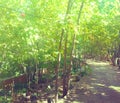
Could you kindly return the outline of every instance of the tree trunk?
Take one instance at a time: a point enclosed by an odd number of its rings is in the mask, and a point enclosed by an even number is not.
[[[70,74],[71,74],[72,67],[73,63],[72,64],[73,55],[72,57],[73,53],[73,52],[75,44],[76,35],[74,34],[73,38],[71,51],[70,54],[70,62],[68,70],[67,81],[67,92],[69,88],[70,75],[71,76]]]
[[[60,36],[60,41],[58,51],[59,51],[58,55],[57,66],[55,71],[56,77],[56,81],[55,85],[56,83],[55,88],[55,92],[56,90],[55,97],[55,103],[57,103],[58,99],[58,75],[60,66],[61,56],[61,50],[62,42],[63,38],[64,30],[62,30],[61,37]]]
[[[65,37],[65,41],[64,54],[64,63],[63,76],[63,96],[61,97],[64,97],[67,93],[67,84],[66,86],[67,82],[66,84],[67,79],[66,81],[67,77],[66,79],[68,73],[67,72],[67,44],[68,34],[66,34]],[[68,3],[66,14],[64,21],[66,21],[68,15],[71,9],[73,2],[72,4],[72,0],[69,0]]]
[[[67,73],[67,44],[68,34],[66,34],[65,38],[65,42],[64,55],[64,63],[63,76],[63,97],[67,94],[66,81],[67,77],[66,79]]]
[[[70,54],[70,62],[68,70],[67,83],[66,90],[68,91],[69,87],[70,75],[71,77],[70,73],[71,75],[72,65],[72,61],[73,57],[72,57],[74,49],[75,49],[75,45],[76,35],[74,32],[72,43],[72,46]],[[83,9],[83,6],[84,2],[81,3],[83,4],[81,4],[79,12],[77,21],[77,25],[79,25],[79,21],[82,9]]]

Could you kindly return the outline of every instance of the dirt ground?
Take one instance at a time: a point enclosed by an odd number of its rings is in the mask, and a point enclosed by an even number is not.
[[[64,99],[59,102],[60,103],[120,103],[120,69],[119,71],[117,67],[110,66],[108,62],[104,62],[88,61],[88,64],[91,65],[91,66],[93,70],[92,74],[91,74],[88,76],[82,78],[75,86],[70,92],[68,96]]]
[[[92,73],[88,75],[81,78],[80,81],[74,84],[74,88],[70,91],[69,90],[69,94],[62,99],[60,99],[58,101],[58,103],[120,103],[120,69],[117,68],[119,67],[115,67],[111,65],[107,62],[95,61],[87,60],[87,63],[91,66],[92,70]],[[45,101],[39,101],[36,103],[47,103],[46,99]]]

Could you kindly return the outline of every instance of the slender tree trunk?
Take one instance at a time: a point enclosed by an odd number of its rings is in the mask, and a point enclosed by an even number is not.
[[[56,91],[55,96],[55,103],[57,103],[58,99],[58,75],[60,66],[61,56],[61,49],[62,43],[64,32],[64,31],[63,29],[61,35],[60,39],[58,51],[59,51],[58,55],[57,66],[55,71],[56,75],[56,81],[55,85],[56,83],[55,88]]]
[[[72,46],[70,54],[70,64],[68,70],[67,83],[67,92],[69,88],[70,75],[71,77],[70,73],[71,75],[72,66],[72,62],[73,56],[72,57],[73,53],[73,52],[75,48],[75,43],[76,37],[76,33],[74,33],[72,42]],[[77,25],[79,25],[79,21],[82,9],[83,9],[83,6],[84,2],[81,3],[83,4],[81,4],[79,12],[77,21]]]
[[[67,33],[65,37],[65,41],[64,54],[64,63],[63,76],[63,97],[67,94],[66,81],[67,77],[66,79],[67,75],[67,43],[68,35]]]
[[[84,5],[84,1],[83,1],[80,7],[80,8],[77,21],[77,25],[79,25],[79,23],[81,15],[82,10]]]
[[[66,34],[65,37],[65,41],[64,54],[64,63],[63,76],[63,98],[67,93],[67,86],[66,83],[67,85],[66,79],[68,78],[66,78],[68,73],[67,72],[67,44],[68,34]],[[73,2],[72,4],[72,0],[69,0],[68,3],[66,14],[64,21],[68,20],[67,19],[67,17],[71,9]]]
[[[68,92],[69,85],[70,75],[71,77],[70,73],[71,75],[72,66],[73,62],[72,64],[73,55],[72,57],[73,53],[75,44],[76,35],[74,34],[73,38],[71,51],[70,54],[70,62],[68,70],[68,74],[67,78],[68,76],[67,81],[67,90]]]

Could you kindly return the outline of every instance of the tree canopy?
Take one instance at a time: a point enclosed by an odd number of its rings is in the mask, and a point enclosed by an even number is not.
[[[56,66],[57,58],[59,51],[61,54],[63,59],[65,44],[64,46],[66,36],[67,34],[67,57],[70,58],[71,48],[73,38],[75,33],[76,35],[75,42],[74,46],[73,55],[84,57],[86,55],[98,56],[99,55],[105,56],[108,50],[113,50],[120,45],[120,5],[119,0],[70,0],[69,5],[69,11],[67,11],[68,0],[10,0],[0,0],[0,16],[1,14],[0,21],[1,22],[0,27],[0,76],[10,76],[22,74],[24,70],[24,67],[31,66],[35,67],[37,64],[39,69],[40,66],[47,67],[46,63],[51,63],[47,66],[52,68]],[[64,31],[63,39],[61,48],[60,52],[58,49],[62,31],[63,29]],[[79,10],[82,3],[84,3],[82,11],[80,16],[80,20],[78,20]]]

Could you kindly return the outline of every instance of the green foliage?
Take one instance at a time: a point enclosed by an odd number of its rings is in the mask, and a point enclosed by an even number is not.
[[[106,55],[108,49],[113,47],[114,43],[117,45],[119,44],[118,32],[120,29],[120,14],[118,2],[120,0],[112,1],[114,0],[107,1],[109,0],[84,0],[84,5],[80,20],[79,25],[77,25],[77,19],[79,10],[82,0],[71,1],[70,7],[70,11],[67,15],[66,20],[65,19],[66,12],[68,0],[61,1],[59,0],[20,0],[21,1],[12,0],[8,1],[4,0],[0,0],[0,10],[1,8],[0,15],[1,15],[0,22],[1,22],[0,27],[0,75],[2,78],[9,77],[15,75],[19,75],[24,72],[24,67],[30,66],[34,69],[37,64],[37,69],[41,67],[44,68],[49,68],[50,71],[55,71],[53,70],[56,66],[57,58],[59,52],[58,49],[60,38],[61,32],[63,28],[65,32],[64,34],[61,51],[62,59],[61,63],[63,63],[64,47],[65,37],[66,33],[68,35],[67,54],[67,58],[69,62],[70,57],[69,57],[71,49],[72,42],[74,34],[76,34],[75,46],[74,51],[74,55],[79,56],[91,55],[95,56],[102,55]]]

